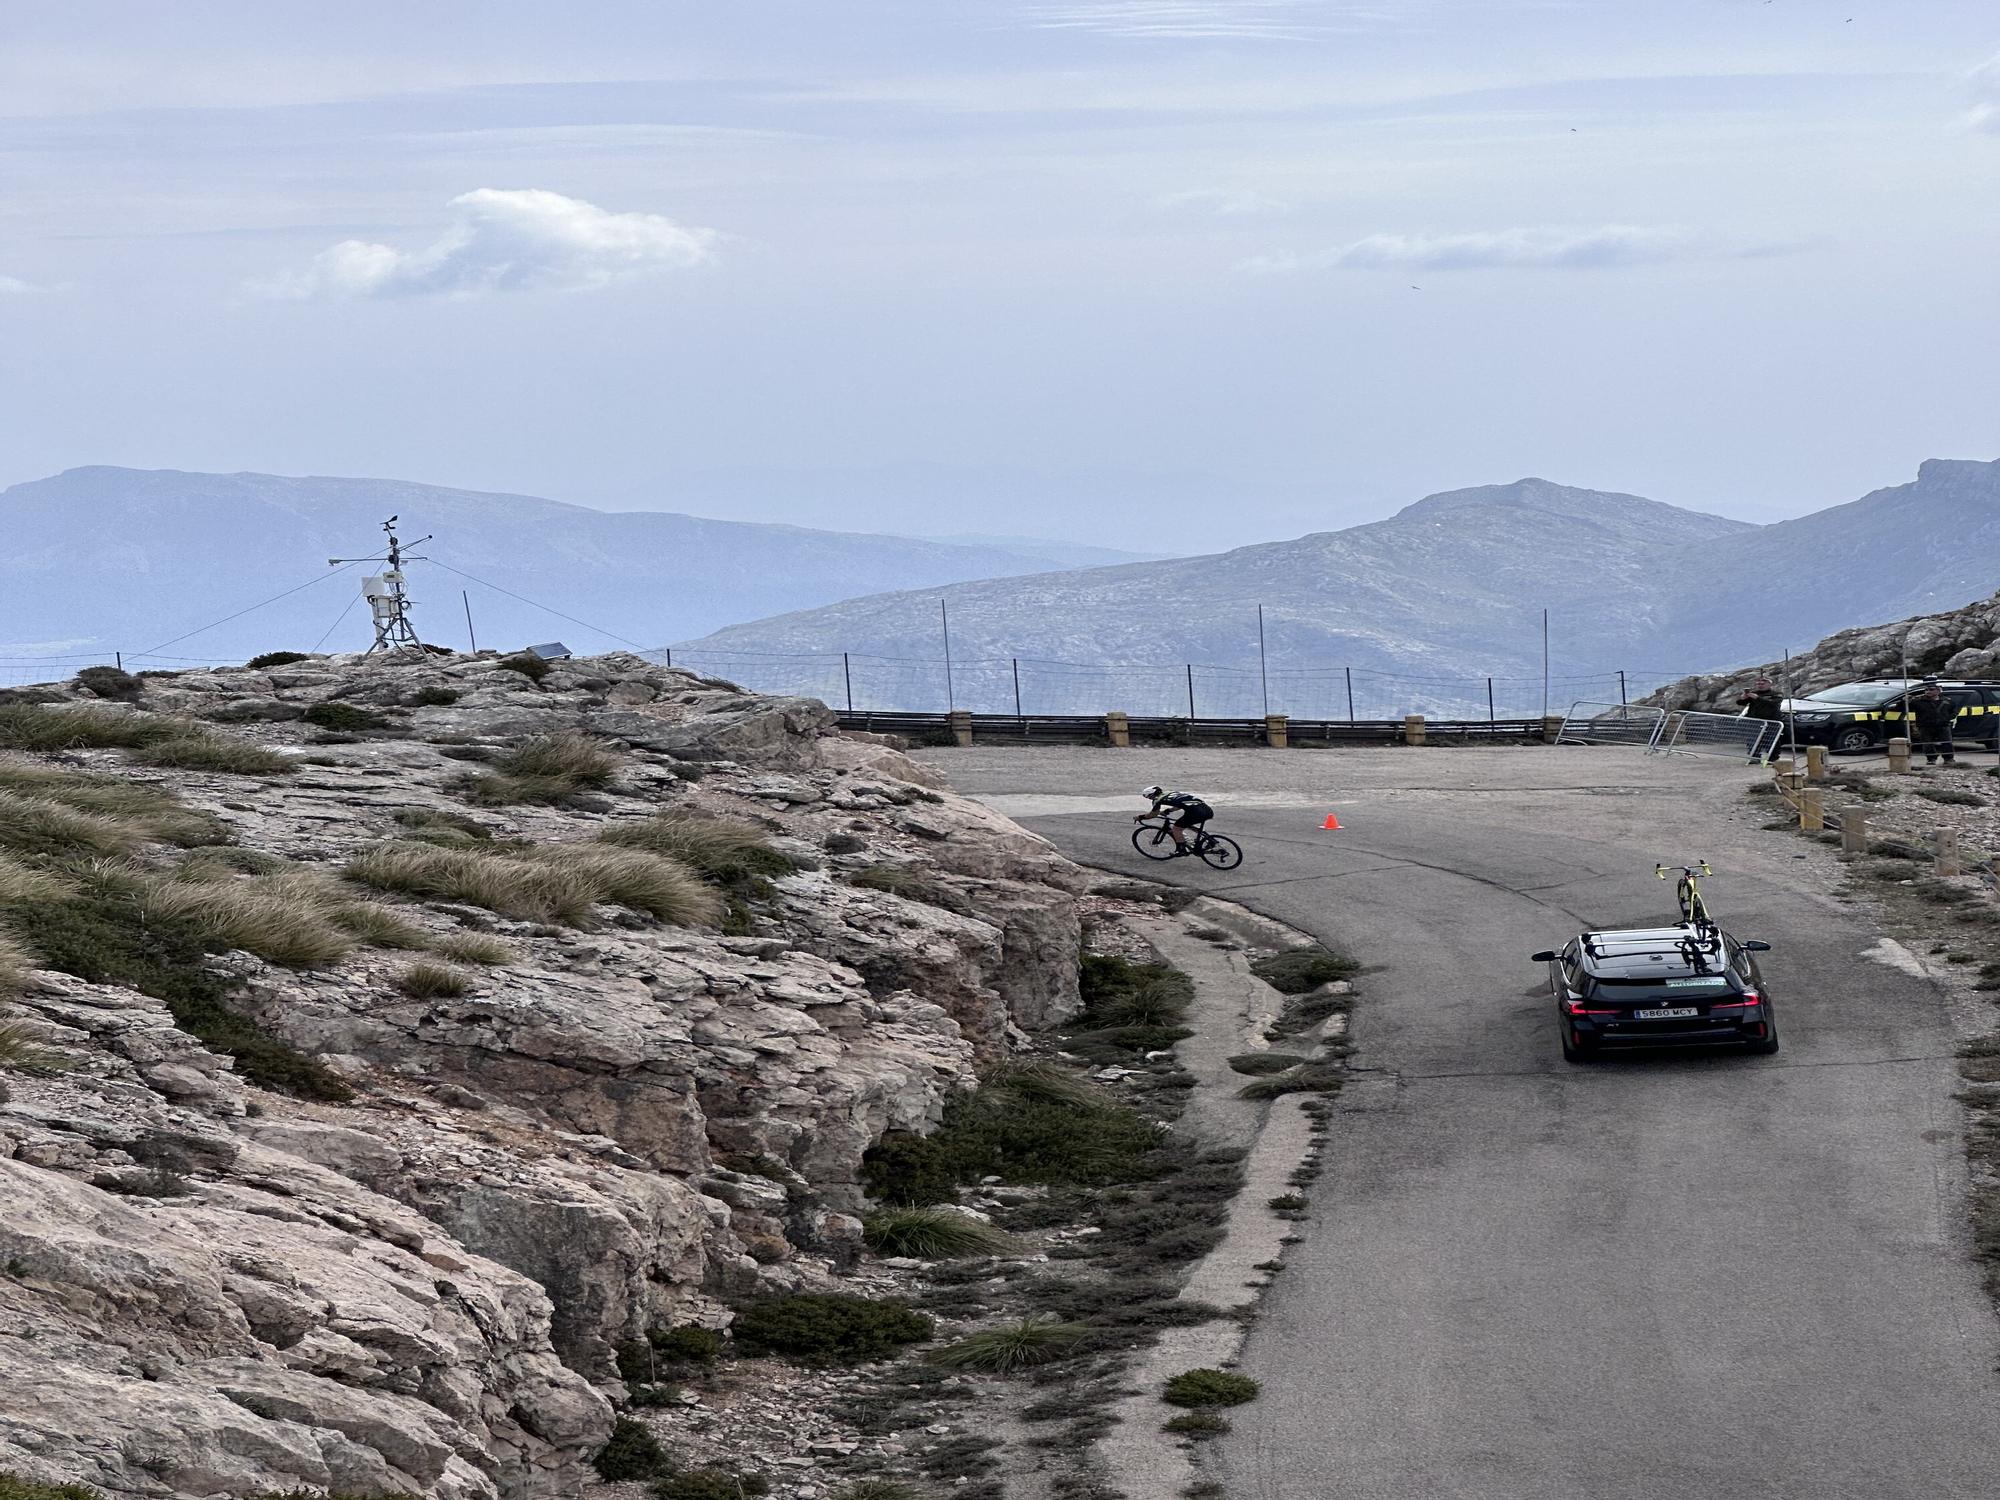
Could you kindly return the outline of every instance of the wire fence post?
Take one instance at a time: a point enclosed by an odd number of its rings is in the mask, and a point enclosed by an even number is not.
[[[1549,635],[1549,612],[1545,607],[1542,611],[1542,623],[1544,679],[1544,690],[1542,714],[1545,721],[1549,715],[1550,695]]]
[[[1626,672],[1621,669],[1618,673],[1620,684],[1620,707],[1627,707],[1627,693]]]
[[[955,701],[949,633],[948,611],[945,599],[941,595],[940,605],[948,711],[955,710]]]
[[[843,674],[847,711],[851,716],[854,712],[854,702],[849,653],[843,650],[842,655]]]
[[[1011,659],[1014,704],[1017,719],[1023,717],[1018,658]]]
[[[1351,667],[1344,667],[1348,712],[1350,724],[1355,723],[1355,709]]]
[[[1257,607],[1257,613],[1260,671],[1260,682],[1262,693],[1263,712],[1268,717],[1270,710],[1263,607],[1260,603]]]
[[[468,629],[468,637],[471,652],[476,655],[478,651],[472,616],[469,603],[469,592],[461,589],[461,596]],[[669,648],[667,665],[671,666],[671,653]]]
[[[1493,679],[1489,676],[1486,680],[1487,695],[1489,703],[1489,726],[1497,722],[1496,718]]]
[[[114,657],[117,669],[123,671],[122,658],[122,651],[114,651]]]
[[[1188,716],[1191,726],[1196,715],[1194,683],[1192,664],[1188,662],[1186,669]]]

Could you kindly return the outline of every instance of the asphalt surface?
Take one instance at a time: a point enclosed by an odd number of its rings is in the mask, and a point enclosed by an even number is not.
[[[1936,1500],[2000,1495],[1995,1320],[1967,1251],[1953,1040],[1945,996],[1855,908],[1829,898],[1825,856],[1796,860],[1797,842],[1753,831],[1742,770],[1588,750],[1257,752],[933,751],[925,758],[1086,863],[1201,887],[1294,925],[1375,965],[1355,1018],[1358,1076],[1343,1096],[1304,1242],[1294,1247],[1252,1334],[1243,1367],[1265,1385],[1213,1452],[1229,1495],[1274,1500]],[[1708,856],[1719,872],[1705,890],[1726,928],[1774,944],[1764,966],[1784,1047],[1770,1059],[1717,1054],[1563,1063],[1535,949],[1557,946],[1583,927],[1668,919],[1672,892],[1651,867]],[[1245,844],[1246,864],[1224,876],[1188,860],[1148,866],[1130,848],[1131,787],[1153,778],[1213,794],[1218,827]],[[1326,810],[1338,811],[1344,832],[1319,831]]]

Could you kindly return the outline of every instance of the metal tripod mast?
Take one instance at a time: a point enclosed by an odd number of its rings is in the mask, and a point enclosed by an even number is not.
[[[396,533],[397,516],[393,515],[381,526],[387,536],[386,552],[379,556],[351,559],[329,558],[329,566],[353,563],[387,561],[388,567],[381,573],[363,578],[362,593],[370,603],[374,628],[374,639],[368,654],[380,651],[419,653],[425,650],[410,620],[412,602],[405,592],[404,561],[424,559],[407,555]],[[408,546],[418,546],[432,539],[427,535]]]

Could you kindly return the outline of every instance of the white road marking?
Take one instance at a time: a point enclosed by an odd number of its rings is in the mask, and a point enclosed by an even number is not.
[[[1904,945],[1889,937],[1884,937],[1864,952],[1862,956],[1920,979],[1929,979],[1929,972],[1920,958]]]

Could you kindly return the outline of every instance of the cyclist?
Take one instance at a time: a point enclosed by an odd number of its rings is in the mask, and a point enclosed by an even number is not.
[[[1176,855],[1183,855],[1191,852],[1186,839],[1186,829],[1200,829],[1213,815],[1213,810],[1203,799],[1191,793],[1170,791],[1157,784],[1143,788],[1140,794],[1152,803],[1148,811],[1134,818],[1136,823],[1170,810],[1177,815],[1169,818],[1167,828],[1176,846]]]

